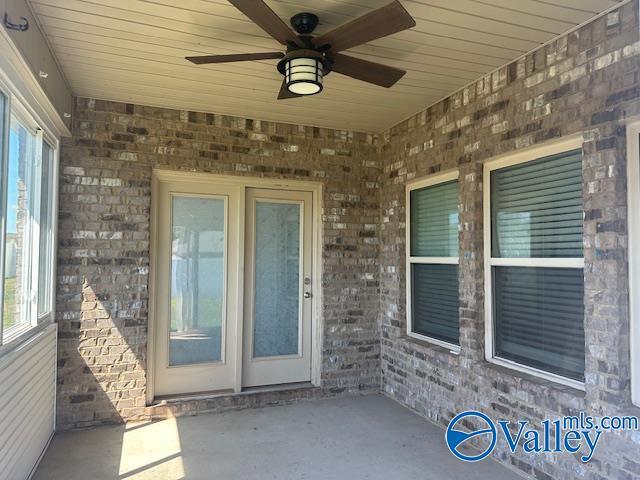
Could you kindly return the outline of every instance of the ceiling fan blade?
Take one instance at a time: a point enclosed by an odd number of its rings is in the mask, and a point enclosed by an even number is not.
[[[237,54],[221,55],[191,56],[185,58],[189,61],[195,64],[205,64],[218,63],[233,62],[257,60],[276,59],[280,59],[285,55],[281,52],[267,52],[265,53]]]
[[[277,99],[279,100],[295,98],[301,97],[304,95],[300,95],[290,92],[286,86],[285,80],[283,79]]]
[[[272,37],[285,46],[289,42],[302,46],[301,42],[293,30],[287,26],[268,5],[261,0],[227,0],[234,6]]]
[[[337,72],[355,79],[363,81],[388,88],[392,86],[406,74],[406,71],[400,69],[342,54],[333,54],[333,63],[331,70]]]
[[[332,52],[338,52],[413,27],[417,24],[399,1],[395,1],[386,6],[370,12],[343,25],[325,34],[314,38],[314,44],[318,47],[330,44]]]

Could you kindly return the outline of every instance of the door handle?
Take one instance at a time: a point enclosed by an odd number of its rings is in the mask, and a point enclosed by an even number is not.
[[[303,297],[307,299],[312,297],[312,293],[310,292],[304,292],[304,293]]]

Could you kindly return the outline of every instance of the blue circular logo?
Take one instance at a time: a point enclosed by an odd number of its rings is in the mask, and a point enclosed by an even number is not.
[[[447,445],[450,451],[458,458],[464,461],[471,462],[482,460],[492,453],[495,447],[497,439],[497,433],[495,425],[491,419],[486,415],[480,412],[474,411],[467,411],[459,414],[452,419],[447,428],[445,436]],[[472,455],[466,455],[459,450],[465,443],[471,439],[482,435],[486,436],[490,440],[488,445],[482,452]],[[463,419],[475,420],[478,425],[477,429],[473,431],[468,431],[456,428]]]

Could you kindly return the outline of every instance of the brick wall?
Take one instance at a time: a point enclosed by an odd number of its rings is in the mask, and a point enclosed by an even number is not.
[[[584,410],[595,415],[640,412],[630,405],[630,382],[626,208],[626,158],[625,121],[640,113],[640,44],[638,40],[638,2],[632,2],[472,84],[443,101],[385,132],[382,141],[380,268],[383,390],[390,396],[443,426],[457,413],[469,408],[480,409],[494,418],[539,420]],[[586,371],[586,393],[486,363],[484,343],[482,163],[494,156],[580,132],[584,140],[584,207]],[[445,349],[410,339],[405,335],[405,181],[453,168],[460,169],[460,356],[453,355]],[[557,478],[621,479],[640,478],[640,436],[606,433],[595,458],[585,466],[570,454],[509,455],[502,444],[497,451],[498,459],[540,479]]]
[[[58,427],[63,429],[147,417],[150,411],[145,408],[147,348],[149,256],[149,222],[152,167],[323,182],[323,308],[322,393],[334,394],[380,388],[379,361],[377,236],[379,156],[373,135],[292,125],[78,98],[74,115],[73,137],[64,141],[62,152],[60,190],[57,313],[59,328]],[[264,402],[271,402],[276,397],[266,395]]]
[[[637,2],[632,2],[478,81],[384,133],[380,138],[363,134],[84,99],[77,100],[72,139],[66,140],[62,150],[57,316],[60,323],[58,422],[64,428],[132,419],[149,414],[144,410],[148,293],[150,178],[153,167],[243,175],[296,178],[324,182],[323,217],[324,340],[321,395],[378,388],[380,378],[386,394],[443,426],[459,411],[473,407],[499,418],[539,420],[582,410],[595,414],[640,413],[630,405],[626,203],[625,121],[640,112],[640,54]],[[484,349],[482,164],[491,157],[580,132],[584,139],[586,393],[486,363]],[[405,336],[405,181],[455,167],[460,169],[460,313],[461,355]],[[593,460],[586,466],[570,455],[512,456],[500,446],[498,459],[538,478],[639,478],[638,436],[607,434]],[[280,400],[277,394],[246,403],[252,406]],[[227,409],[237,405],[233,399],[217,402]]]

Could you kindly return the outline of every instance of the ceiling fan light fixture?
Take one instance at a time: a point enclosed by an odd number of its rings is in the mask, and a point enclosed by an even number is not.
[[[185,58],[196,65],[261,60],[280,59],[276,68],[283,76],[277,99],[282,100],[318,94],[323,90],[323,78],[332,71],[368,83],[388,88],[397,83],[407,71],[344,54],[340,52],[401,31],[415,27],[416,22],[398,0],[394,0],[386,6],[374,10],[318,36],[312,35],[320,21],[316,14],[308,12],[302,12],[291,17],[290,22],[293,30],[262,0],[227,0],[280,44],[286,46],[286,53],[274,52],[190,56]]]
[[[285,84],[288,90],[293,93],[299,95],[312,95],[320,93],[323,88],[323,80],[324,66],[322,61],[316,58],[300,57],[287,59],[284,63]]]

